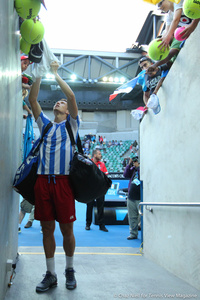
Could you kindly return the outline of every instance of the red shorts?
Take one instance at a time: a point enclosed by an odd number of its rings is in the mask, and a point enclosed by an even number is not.
[[[50,221],[55,220],[63,224],[72,222],[76,220],[75,209],[75,201],[71,186],[69,182],[69,176],[65,175],[51,176],[53,175],[38,175],[38,177],[34,188],[35,194],[35,219],[42,221]]]

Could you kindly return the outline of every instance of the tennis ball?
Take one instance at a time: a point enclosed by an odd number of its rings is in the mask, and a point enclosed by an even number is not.
[[[179,27],[175,30],[174,35],[175,39],[179,41],[183,41],[187,38],[183,39],[181,36],[181,32],[186,28],[184,27]]]
[[[23,53],[28,54],[30,50],[31,46],[31,44],[26,42],[23,38],[20,38],[20,49]]]
[[[37,20],[35,23],[34,21],[30,19],[23,21],[23,22],[20,28],[20,32],[23,39],[28,43],[32,44],[36,44],[43,40],[44,32],[44,27],[41,22]]]
[[[196,19],[200,18],[200,1],[198,0],[185,0],[183,4],[183,11],[186,16],[192,19]]]
[[[41,6],[41,1],[39,0],[15,0],[15,8],[19,16],[24,19],[34,19],[38,14],[40,10]]]
[[[149,57],[153,60],[158,61],[165,59],[168,55],[169,53],[169,49],[166,49],[166,50],[158,48],[159,44],[160,46],[161,41],[159,41],[156,39],[154,39],[149,45],[148,49],[148,53]]]

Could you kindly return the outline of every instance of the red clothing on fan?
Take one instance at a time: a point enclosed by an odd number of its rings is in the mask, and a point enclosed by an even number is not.
[[[95,163],[99,169],[107,175],[108,173],[107,169],[104,163],[100,161],[96,163]]]

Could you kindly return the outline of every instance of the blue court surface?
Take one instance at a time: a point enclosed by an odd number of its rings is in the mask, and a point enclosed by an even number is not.
[[[92,224],[90,232],[85,230],[86,205],[78,202],[76,202],[76,215],[77,219],[74,223],[74,231],[76,242],[76,247],[134,247],[139,248],[141,245],[141,232],[139,231],[138,240],[127,240],[127,236],[129,235],[129,225],[106,225],[109,231],[110,232],[104,232],[99,230],[99,226]],[[27,222],[29,214],[26,215],[21,225],[21,233],[18,234],[19,238],[18,245],[21,246],[42,246],[42,235],[40,226],[40,222],[35,220],[31,228],[26,229],[24,226]],[[62,236],[59,229],[59,225],[56,223],[55,237],[57,246],[62,246]]]

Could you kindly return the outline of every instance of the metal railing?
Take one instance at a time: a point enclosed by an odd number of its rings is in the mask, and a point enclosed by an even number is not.
[[[200,207],[200,203],[196,203],[192,202],[188,203],[184,203],[176,202],[177,203],[171,202],[140,202],[139,205],[139,214],[142,215],[143,215],[142,209],[141,211],[142,206],[145,206],[146,210],[148,210],[148,211],[153,213],[153,208],[151,207],[147,208],[147,206],[169,206],[186,207]]]

